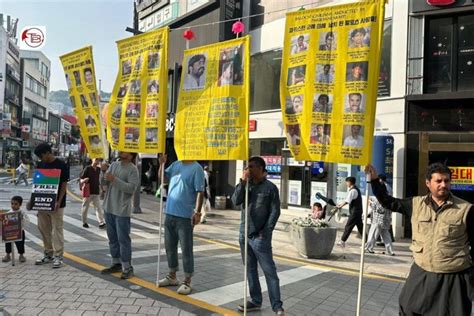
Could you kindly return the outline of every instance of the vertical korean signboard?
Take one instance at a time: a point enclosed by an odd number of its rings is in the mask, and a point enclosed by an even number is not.
[[[151,153],[163,152],[165,147],[165,126],[167,103],[168,75],[168,63],[167,59],[168,43],[168,28],[163,28],[118,41],[117,43],[119,56],[119,70],[108,108],[107,127],[107,137],[113,149],[130,152]]]
[[[91,158],[106,158],[104,141],[102,136],[103,132],[100,118],[99,101],[99,97],[96,84],[95,72],[91,45],[67,54],[60,57],[64,70],[71,103],[77,117],[81,135]]]
[[[370,161],[372,148],[378,80],[380,65],[380,52],[383,29],[384,7],[385,1],[371,1],[288,13],[286,20],[284,46],[280,87],[280,96],[288,146],[297,160],[321,161],[347,163],[363,165]]]
[[[249,36],[184,51],[183,68],[176,119],[175,142],[175,150],[180,160],[248,160],[248,125],[249,91]]]

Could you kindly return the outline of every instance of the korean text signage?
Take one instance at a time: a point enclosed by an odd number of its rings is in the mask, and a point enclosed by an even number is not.
[[[118,150],[131,152],[152,153],[164,152],[165,143],[165,127],[167,100],[168,72],[167,62],[168,40],[168,27],[125,39],[117,42],[119,57],[119,71],[110,100],[107,121],[107,134],[108,140],[114,150]]]
[[[473,179],[474,171],[474,167],[449,167],[452,173],[451,178],[451,190],[455,190],[474,191],[474,177]]]
[[[21,212],[11,212],[0,210],[0,221],[2,240],[4,242],[12,242],[22,240],[21,214]]]
[[[56,203],[58,194],[61,171],[60,169],[35,169],[33,178],[32,197],[31,195],[32,207],[32,211],[53,211]]]
[[[369,162],[371,156],[375,115],[375,107],[380,65],[381,40],[383,31],[384,1],[373,0],[364,2],[318,9],[298,11],[287,14],[280,88],[280,98],[288,145],[294,156],[298,160],[320,161],[346,163],[363,165]]]
[[[248,160],[248,127],[249,81],[249,36],[237,39],[184,51],[183,70],[176,117],[175,142],[175,149],[180,160]]]
[[[92,53],[92,47],[88,46],[60,57],[64,70],[71,103],[77,117],[81,135],[91,158],[104,158],[104,141],[102,137],[102,130],[100,117],[99,98],[96,83],[95,72]]]

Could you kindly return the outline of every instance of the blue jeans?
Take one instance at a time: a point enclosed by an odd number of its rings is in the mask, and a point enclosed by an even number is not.
[[[17,181],[16,179],[15,185],[19,184],[21,180],[23,180],[25,184],[25,186],[28,186],[29,182],[28,184],[27,177],[27,173],[20,173],[19,175],[18,173]]]
[[[109,247],[112,258],[112,263],[114,264],[121,263],[124,270],[131,266],[131,257],[132,253],[130,233],[131,231],[131,221],[130,217],[123,217],[117,216],[107,212],[105,212],[105,219],[107,226],[107,234],[109,241]]]
[[[178,217],[166,214],[164,226],[165,226],[165,246],[168,264],[170,272],[175,272],[179,270],[178,255],[178,240],[181,247],[182,253],[183,269],[186,277],[192,277],[194,270],[193,243],[193,229],[192,220],[189,218]]]
[[[259,263],[264,273],[266,281],[272,309],[275,312],[282,308],[283,304],[281,300],[280,291],[279,280],[276,269],[275,263],[273,259],[271,242],[272,236],[271,234],[264,236],[259,236],[248,239],[247,274],[251,300],[254,304],[261,306],[262,304],[262,293],[259,279],[257,262]],[[241,250],[242,260],[244,263],[244,254],[245,246],[244,235],[240,233],[239,241]]]

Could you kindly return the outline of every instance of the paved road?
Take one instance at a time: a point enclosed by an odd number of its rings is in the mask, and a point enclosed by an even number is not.
[[[233,313],[241,300],[243,289],[243,269],[239,251],[235,246],[203,238],[195,237],[195,268],[196,272],[193,282],[194,292],[189,297],[177,295],[174,288],[155,288],[157,265],[158,231],[156,225],[148,221],[135,218],[132,221],[133,263],[137,278],[127,281],[118,281],[118,284],[128,288],[132,283],[143,288],[142,294],[160,300],[165,303],[195,314],[205,315]],[[357,290],[357,276],[337,269],[327,268],[318,265],[280,257],[276,262],[281,284],[282,296],[288,315],[350,315],[355,313]],[[90,229],[83,229],[80,214],[80,202],[69,194],[64,220],[64,232],[67,263],[99,277],[97,270],[109,264],[108,245],[105,231],[98,229],[98,223],[91,211],[89,218]],[[362,315],[398,315],[397,300],[403,283],[388,279],[365,279],[363,287],[364,294]],[[30,188],[0,184],[0,207],[8,207],[8,197],[14,194],[20,194],[25,198],[29,198]],[[36,225],[36,217],[32,214],[27,236],[27,245],[40,250],[40,235]],[[269,305],[268,296],[265,291],[263,310],[252,315],[273,315]],[[160,270],[166,272],[167,266],[163,248]],[[262,276],[262,287],[266,290],[265,282]]]

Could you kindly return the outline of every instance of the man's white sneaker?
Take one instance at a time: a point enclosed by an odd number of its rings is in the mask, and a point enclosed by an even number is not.
[[[53,267],[54,269],[62,267],[63,263],[63,262],[62,258],[57,256],[58,257],[54,257],[53,262]]]
[[[171,276],[167,275],[166,277],[160,280],[159,281],[159,287],[174,286],[180,285],[179,284],[179,280],[177,279],[173,279]]]
[[[177,293],[183,295],[187,295],[191,293],[192,292],[192,288],[190,283],[182,282],[178,289],[177,288]]]
[[[53,258],[49,256],[44,256],[43,258],[39,259],[38,258],[35,262],[35,265],[40,265],[47,264],[53,262]]]
[[[336,244],[342,248],[345,248],[346,244],[344,241],[340,241]]]

